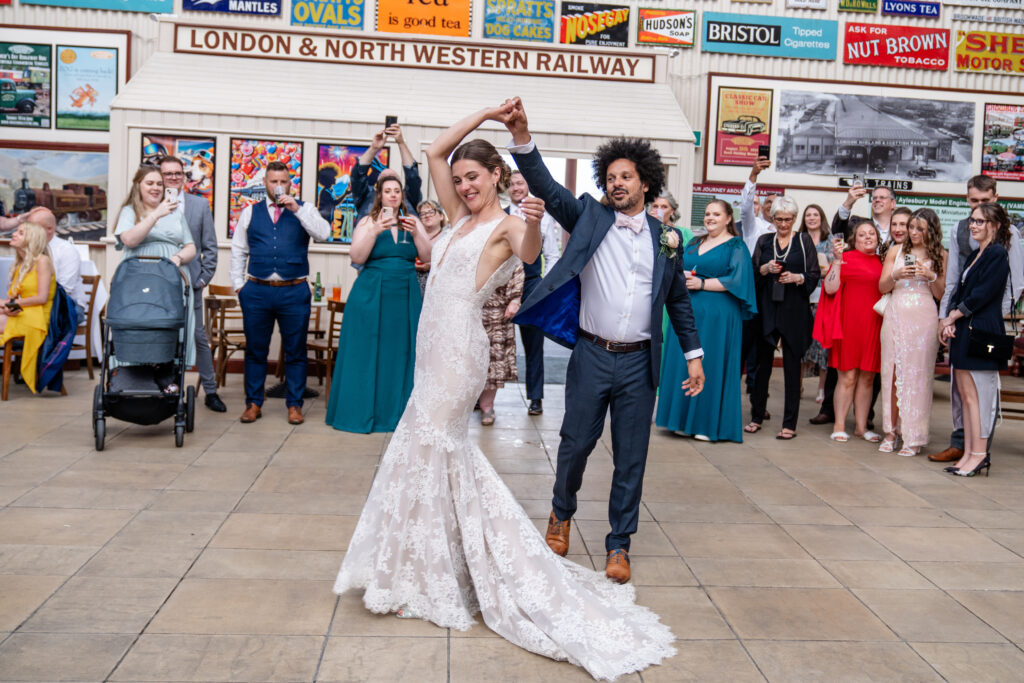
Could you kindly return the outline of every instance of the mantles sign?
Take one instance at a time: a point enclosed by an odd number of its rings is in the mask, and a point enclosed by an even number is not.
[[[413,68],[585,79],[652,83],[655,79],[655,56],[646,54],[595,52],[510,45],[452,42],[422,39],[397,39],[338,33],[311,33],[223,28],[176,24],[175,29],[175,52],[184,53],[358,65]]]

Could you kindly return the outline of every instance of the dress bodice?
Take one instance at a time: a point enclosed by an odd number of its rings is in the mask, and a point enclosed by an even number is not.
[[[434,243],[431,254],[432,265],[426,291],[427,297],[444,306],[446,302],[468,302],[480,308],[497,288],[508,282],[520,260],[512,255],[496,269],[480,289],[476,289],[477,270],[484,249],[490,236],[504,217],[479,225],[475,229],[459,238],[454,239],[455,232],[471,218],[467,216],[450,228],[446,228]]]
[[[378,235],[363,269],[375,269],[393,271],[414,271],[414,263],[417,256],[417,250],[412,236],[400,230],[398,234],[399,241],[396,242],[391,230],[385,230]],[[404,235],[405,241],[401,241]]]

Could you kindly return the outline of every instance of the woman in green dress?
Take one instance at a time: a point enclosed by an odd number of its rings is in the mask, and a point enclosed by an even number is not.
[[[372,211],[358,223],[353,234],[350,257],[354,264],[363,266],[346,301],[325,422],[339,430],[358,433],[388,432],[396,427],[413,387],[414,354],[422,297],[415,270],[415,259],[429,263],[432,243],[418,217],[402,215],[402,186],[394,176],[387,176],[378,186]]]
[[[731,206],[720,200],[713,200],[705,209],[706,235],[691,240],[683,252],[683,261],[701,345],[705,352],[703,363],[706,379],[705,390],[694,398],[677,389],[687,377],[685,357],[678,343],[667,342],[661,373],[661,387],[655,421],[658,426],[705,441],[742,441],[741,350],[743,321],[757,313],[751,257],[735,226]]]

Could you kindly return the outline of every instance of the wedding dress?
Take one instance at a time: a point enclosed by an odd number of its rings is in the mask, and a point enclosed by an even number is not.
[[[485,383],[489,359],[489,342],[481,322],[481,307],[495,289],[509,280],[518,261],[514,256],[497,268],[480,290],[476,290],[477,266],[489,236],[502,219],[479,226],[458,240],[452,237],[465,219],[437,239],[417,334],[413,392],[379,467],[334,586],[336,594],[354,588],[365,588],[364,605],[374,613],[391,613],[403,607],[441,627],[469,630],[478,611],[490,629],[522,648],[558,660],[565,660],[585,668],[595,679],[610,679],[645,668],[675,654],[673,634],[651,610],[635,604],[633,586],[614,584],[603,575],[555,555],[478,446],[469,439],[468,426],[473,406]]]

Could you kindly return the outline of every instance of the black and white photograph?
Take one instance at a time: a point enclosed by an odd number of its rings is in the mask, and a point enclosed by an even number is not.
[[[966,102],[783,90],[780,95],[779,133],[776,154],[778,171],[824,175],[859,174],[882,178],[948,182],[963,182],[972,176],[972,149],[975,103]]]

